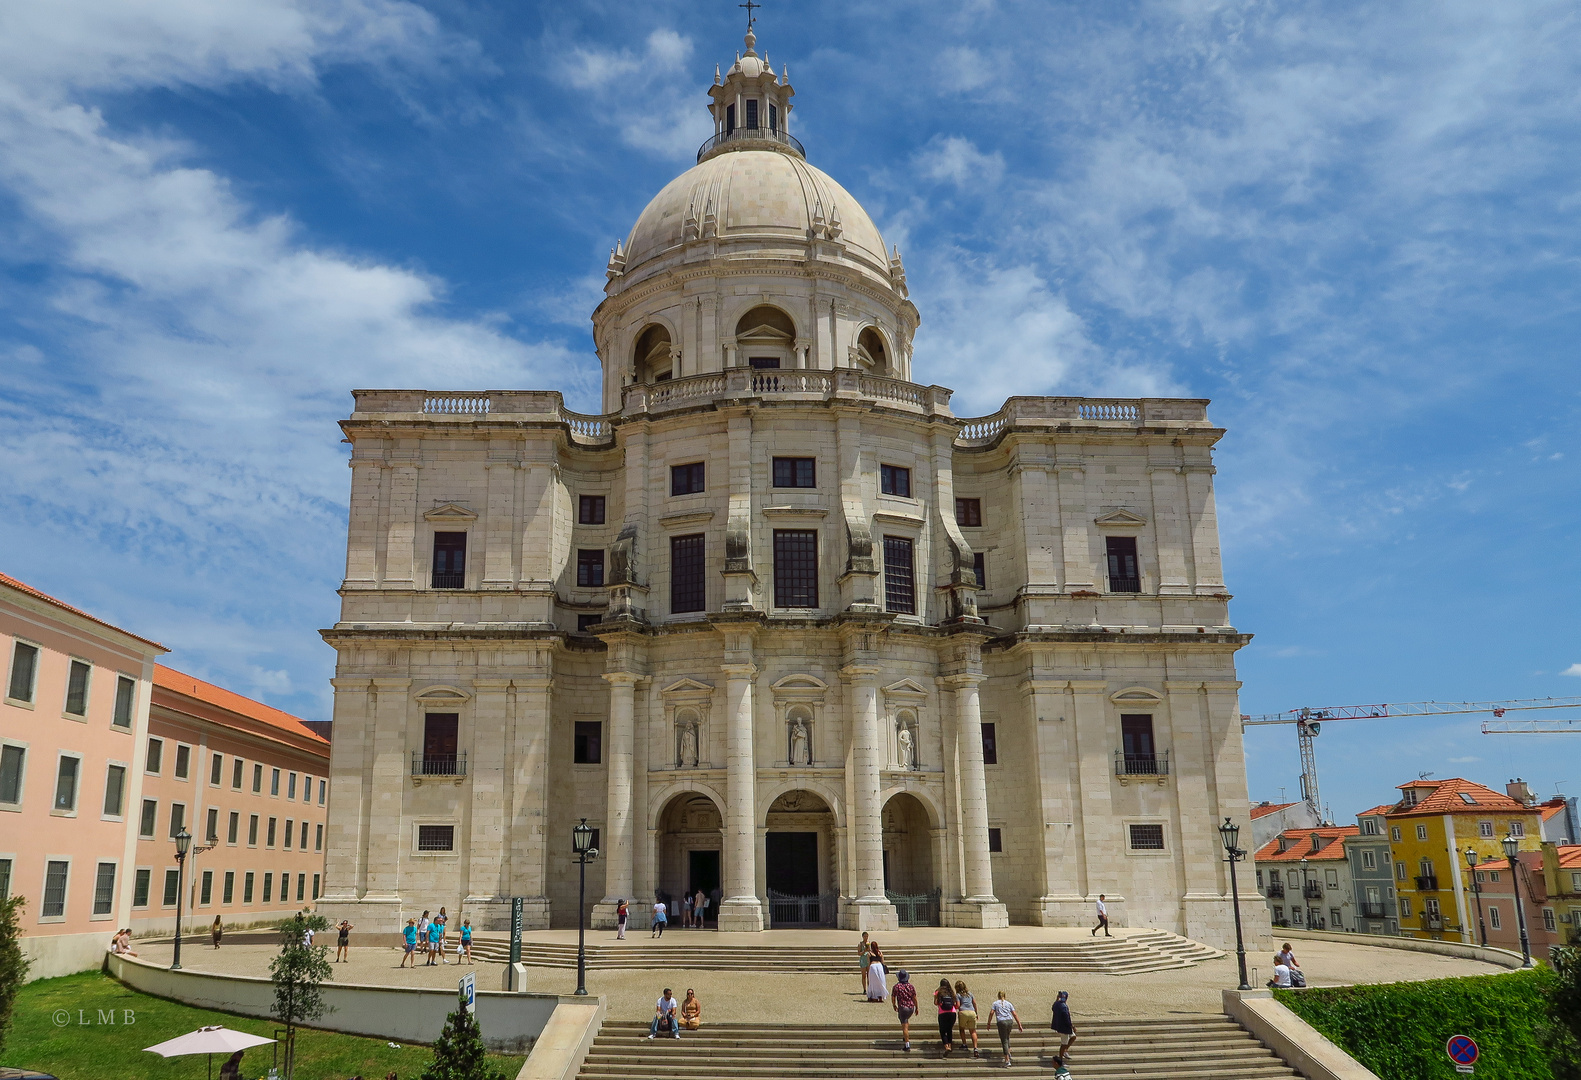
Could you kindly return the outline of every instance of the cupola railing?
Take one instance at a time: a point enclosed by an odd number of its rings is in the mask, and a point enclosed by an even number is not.
[[[776,148],[788,148],[805,159],[805,148],[796,138],[785,131],[766,127],[738,127],[732,130],[720,132],[703,143],[697,153],[697,160],[700,164],[711,152],[727,143],[740,142],[746,143],[755,142],[772,144]],[[742,149],[751,148],[743,145]]]

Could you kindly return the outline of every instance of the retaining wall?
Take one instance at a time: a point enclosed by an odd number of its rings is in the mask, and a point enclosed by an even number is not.
[[[1521,954],[1507,950],[1455,942],[1389,935],[1378,935],[1285,928],[1275,931],[1283,936],[1278,940],[1292,940],[1331,941],[1437,954],[1476,960],[1511,969],[1523,967],[1523,960]]]

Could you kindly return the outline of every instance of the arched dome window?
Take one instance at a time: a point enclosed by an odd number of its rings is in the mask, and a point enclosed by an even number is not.
[[[858,335],[856,348],[857,360],[875,373],[889,373],[889,360],[882,337],[872,326],[863,329]]]
[[[667,328],[653,324],[639,335],[634,352],[634,364],[636,381],[641,382],[663,381],[671,378],[673,374],[672,340]]]
[[[786,313],[778,308],[766,305],[760,305],[750,310],[738,321],[735,334],[738,353],[751,368],[772,369],[792,367],[792,353],[796,336],[795,324]]]

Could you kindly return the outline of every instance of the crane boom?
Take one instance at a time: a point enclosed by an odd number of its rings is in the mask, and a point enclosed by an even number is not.
[[[1483,734],[1581,734],[1581,719],[1532,719],[1530,720],[1503,720],[1485,721],[1481,728]]]

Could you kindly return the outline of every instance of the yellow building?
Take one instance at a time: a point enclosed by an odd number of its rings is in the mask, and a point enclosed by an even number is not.
[[[1400,786],[1402,800],[1386,813],[1399,907],[1400,934],[1431,939],[1456,938],[1472,944],[1476,936],[1475,899],[1471,891],[1473,876],[1464,854],[1471,848],[1477,852],[1479,863],[1495,862],[1504,867],[1503,838],[1514,834],[1522,851],[1539,851],[1541,842],[1540,811],[1532,804],[1524,784],[1512,784],[1510,793],[1501,793],[1461,777],[1442,780],[1417,780]]]

